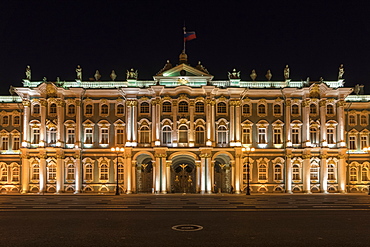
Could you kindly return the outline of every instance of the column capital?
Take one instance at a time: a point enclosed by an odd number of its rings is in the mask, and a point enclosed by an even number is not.
[[[31,102],[28,100],[23,100],[22,102],[23,106],[28,107],[32,106],[31,105]]]
[[[327,102],[325,101],[327,100],[321,100],[319,104],[321,108],[322,107],[325,107]]]
[[[309,154],[303,154],[302,157],[304,159],[310,159],[311,157],[311,155]]]

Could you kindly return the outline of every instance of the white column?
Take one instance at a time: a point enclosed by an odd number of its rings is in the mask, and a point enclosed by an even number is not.
[[[132,137],[133,130],[132,127],[132,105],[131,107],[133,100],[132,102],[131,100],[126,102],[127,107],[126,120],[126,126],[127,126],[126,130],[127,142],[130,144],[126,146],[131,146],[132,140],[133,140]]]
[[[305,100],[305,101],[302,102],[302,123],[303,121],[302,130],[302,143],[303,147],[305,147],[307,146],[307,142],[309,139],[309,102]]]
[[[216,140],[216,136],[215,138],[216,132],[215,126],[216,128],[215,121],[215,102],[213,99],[211,102],[211,129],[210,127],[211,132],[211,136],[212,146],[215,146]]]
[[[63,175],[64,171],[63,166],[63,156],[61,155],[57,155],[57,159],[56,176],[56,192],[59,193],[63,192]]]
[[[171,161],[167,160],[166,161],[166,184],[167,192],[172,192],[171,185]]]
[[[132,119],[131,123],[132,127],[132,140],[133,146],[136,146],[138,142],[138,138],[137,121],[138,117],[137,116],[138,112],[137,114],[138,109],[137,106],[137,101],[133,101],[132,110]]]
[[[212,136],[212,127],[211,129],[212,124],[211,113],[212,109],[211,104],[211,100],[207,100],[206,103],[206,137],[207,145],[211,140],[213,143]]]
[[[81,163],[81,159],[80,154],[76,154],[75,156],[76,160],[75,171],[75,194],[80,193],[82,190],[82,173],[81,168],[82,170]]]
[[[196,191],[197,193],[201,192],[201,161],[199,160],[197,160],[195,161],[196,165]]]
[[[22,184],[22,194],[27,193],[29,189],[30,171],[30,163],[28,158],[29,158],[26,154],[22,154],[22,180],[21,178]]]
[[[22,142],[25,143],[23,144],[30,143],[29,134],[29,130],[30,112],[30,101],[26,100],[22,101],[24,109],[23,122],[23,138]],[[27,187],[27,192],[28,190],[28,185]]]
[[[341,100],[337,102],[337,113],[338,119],[337,138],[337,143],[339,143],[338,147],[339,146],[345,146],[345,123],[344,118],[345,120],[344,105],[345,104],[344,100]],[[343,145],[340,145],[341,144]]]
[[[78,98],[76,101],[76,132],[76,145],[78,145],[78,147],[81,147],[82,140],[81,129],[82,124],[81,115],[81,102]]]
[[[155,178],[155,191],[156,193],[160,193],[160,186],[161,174],[160,169],[161,165],[160,158],[161,160],[160,154],[155,154],[155,175],[156,173]]]
[[[286,136],[285,141],[286,139],[287,146],[291,146],[287,144],[292,142],[291,133],[291,100],[287,100],[286,103],[285,120],[285,128]]]
[[[233,166],[233,170],[234,174],[235,184],[234,182],[235,193],[238,194],[240,193],[240,189],[242,186],[242,181],[243,181],[241,176],[243,167],[242,164],[242,154],[238,153],[237,155],[236,153],[235,163]]]
[[[235,180],[236,182],[235,175],[235,160],[231,160],[230,163],[231,180],[231,184],[233,188],[233,192],[235,193],[235,187],[236,189]]]
[[[235,101],[229,101],[230,121],[230,145],[233,146],[235,145],[235,105],[234,107]]]
[[[152,100],[154,101],[151,101],[152,110],[151,114],[152,118],[151,121],[152,119],[151,138],[151,145],[154,146],[155,146],[155,142],[157,139],[157,121],[156,104],[156,100]]]
[[[166,155],[162,155],[161,160],[161,171],[162,175],[161,173],[162,178],[161,183],[161,193],[166,194],[167,192],[167,178],[166,174],[167,176],[166,165]]]
[[[46,183],[47,179],[46,174],[46,154],[40,154],[39,157],[40,157],[40,161],[39,166],[40,166],[39,175],[39,187],[40,185],[39,193],[44,193],[46,190]]]
[[[202,154],[200,155],[201,159],[201,165],[200,169],[201,181],[200,186],[201,184],[200,188],[201,186],[200,190],[203,195],[206,191],[206,167],[205,163],[206,157],[205,159],[205,154]]]
[[[327,189],[328,173],[327,160],[327,156],[326,154],[322,154],[320,158],[321,158],[320,163],[320,189],[322,193],[327,193]]]
[[[321,141],[320,139],[321,145],[319,146],[323,147],[327,146],[328,141],[327,139],[326,122],[326,100],[322,100],[321,102],[320,100],[320,123],[321,121],[320,131]],[[326,140],[326,144],[325,142]]]
[[[235,120],[236,124],[235,133],[236,134],[235,141],[239,144],[237,145],[241,145],[241,114],[240,101],[235,101],[236,104],[235,109],[236,114],[235,116]]]
[[[306,154],[304,155],[303,156],[303,190],[306,193],[311,193],[310,188],[310,155]]]
[[[338,172],[338,182],[339,192],[342,193],[346,193],[346,168],[345,155],[339,155]]]
[[[137,161],[136,160],[132,160],[131,163],[131,175],[130,173],[131,179],[131,191],[129,192],[134,193],[137,191],[136,186],[137,182],[136,184],[137,165]]]
[[[127,174],[126,181],[126,192],[127,194],[131,194],[132,192],[132,175],[133,177],[132,170],[132,159],[130,153],[126,153],[126,150],[124,154],[123,153],[124,165],[124,172],[125,170]]]
[[[206,160],[207,172],[206,177],[207,175],[206,182],[207,180],[206,185],[206,190],[208,194],[212,193],[212,185],[213,187],[211,176],[211,159],[207,154]]]
[[[191,100],[189,106],[190,104],[189,111],[189,118],[190,124],[189,147],[193,147],[194,145],[195,139],[194,124],[194,100]]]
[[[177,118],[177,100],[173,100],[173,106],[172,110],[173,116],[172,115],[173,122],[172,139],[173,146],[176,147],[178,146],[178,135]]]
[[[285,180],[286,186],[286,193],[292,193],[292,172],[291,155],[286,155],[286,182]]]
[[[46,144],[46,113],[47,101],[43,100],[40,101],[41,107],[41,118],[40,135],[40,145],[41,143],[43,148]]]
[[[210,173],[212,174],[210,174],[211,180],[211,193],[214,187],[215,181],[214,176],[215,172],[214,171],[215,161],[211,161],[210,169],[211,169]],[[219,191],[214,191],[212,192],[216,193]]]
[[[64,107],[65,103],[60,98],[57,102],[57,107],[58,123],[57,140],[57,142],[60,142],[60,145],[63,146],[65,142],[64,133],[64,118],[65,114]]]

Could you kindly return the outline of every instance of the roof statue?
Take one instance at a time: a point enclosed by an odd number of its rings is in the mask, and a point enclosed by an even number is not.
[[[181,54],[179,56],[179,62],[180,64],[184,63],[187,64],[188,63],[187,59],[187,55],[184,50],[183,50]]]
[[[116,81],[115,80],[117,76],[114,70],[113,69],[110,75],[110,79],[111,77],[112,81]]]
[[[256,71],[253,69],[251,74],[250,75],[251,78],[254,82],[257,76]]]
[[[288,65],[286,65],[286,67],[284,69],[284,76],[285,80],[288,80],[290,76],[290,69]]]
[[[209,74],[208,70],[201,64],[201,62],[200,60],[195,68],[208,74]]]
[[[342,63],[339,68],[338,79],[338,80],[343,78],[344,71],[344,67]]]
[[[31,69],[30,65],[27,65],[25,73],[26,74],[26,78],[27,80],[31,80]]]
[[[132,67],[130,71],[127,70],[126,74],[127,76],[126,75],[127,79],[126,77],[127,81],[128,79],[132,79],[137,80],[138,76],[138,71],[136,70],[135,72],[133,68]]]
[[[96,70],[94,77],[96,81],[99,81],[101,77],[101,76],[98,70]]]
[[[169,60],[167,60],[166,64],[164,66],[157,74],[157,75],[163,73],[163,72],[168,70],[172,68],[173,67]]]
[[[235,68],[234,68],[231,73],[229,71],[228,74],[228,78],[231,79],[240,79],[240,71],[237,72]]]
[[[266,76],[267,80],[270,81],[272,77],[272,74],[270,70],[268,70],[265,76]]]
[[[323,77],[320,77],[319,82],[321,83],[325,82],[324,81]]]
[[[82,80],[82,69],[80,65],[78,65],[76,69],[76,79],[81,80]]]

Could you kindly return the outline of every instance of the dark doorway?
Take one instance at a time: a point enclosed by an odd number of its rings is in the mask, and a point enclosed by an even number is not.
[[[149,163],[144,163],[139,166],[137,171],[138,175],[138,193],[152,193],[153,183],[153,167],[151,161],[147,162]]]
[[[172,168],[172,175],[171,192],[176,193],[195,193],[195,188],[196,183],[195,178],[195,166],[191,164],[177,164],[179,165],[174,165]]]
[[[231,185],[230,176],[230,166],[227,164],[221,164],[218,162],[216,162],[214,168],[214,193],[229,193],[231,190],[231,188],[230,183]]]

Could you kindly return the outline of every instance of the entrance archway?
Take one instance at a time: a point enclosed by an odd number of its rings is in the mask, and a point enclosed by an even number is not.
[[[137,165],[137,192],[140,193],[152,193],[153,183],[153,167],[151,159],[148,155],[141,162],[141,163]]]
[[[218,156],[217,156],[215,160],[214,169],[214,193],[227,193],[231,192],[232,189],[231,184],[231,171],[230,158],[226,155],[222,155],[222,154]]]
[[[196,176],[196,170],[195,161],[194,157],[184,154],[174,156],[172,159],[171,174],[171,193],[196,193],[196,183],[197,185]]]

